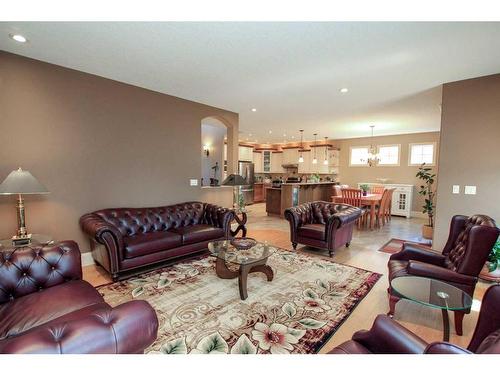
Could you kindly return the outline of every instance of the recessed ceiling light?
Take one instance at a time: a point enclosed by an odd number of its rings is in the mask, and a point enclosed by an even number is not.
[[[341,88],[340,91],[342,93],[347,93],[349,91],[348,88]]]
[[[27,42],[27,38],[20,34],[9,34],[10,38],[20,43],[25,43]]]
[[[286,137],[286,133],[282,135],[284,136],[285,137]]]
[[[272,130],[269,130],[269,134],[272,134]]]
[[[252,108],[251,110],[252,112],[256,112],[258,110],[256,108]]]
[[[294,139],[296,137],[292,135],[291,138]]]
[[[252,134],[250,132],[249,137],[252,137]]]

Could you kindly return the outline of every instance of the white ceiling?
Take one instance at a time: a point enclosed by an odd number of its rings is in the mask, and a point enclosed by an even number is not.
[[[500,23],[313,23],[309,22],[281,23],[178,23],[172,22],[152,23],[106,22],[102,23],[0,22],[0,49],[169,94],[238,112],[243,140],[252,132],[252,139],[261,142],[282,141],[284,133],[297,139],[299,129],[305,129],[305,138],[310,140],[316,131],[320,137],[343,138],[366,136],[370,133],[369,124],[375,124],[375,135],[397,134],[440,130],[441,83],[500,72]],[[7,36],[15,31],[28,37],[30,43],[18,44]],[[338,91],[343,87],[350,89],[346,95]]]

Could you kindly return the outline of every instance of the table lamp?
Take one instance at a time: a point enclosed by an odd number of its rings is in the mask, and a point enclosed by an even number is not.
[[[44,194],[49,193],[46,187],[41,184],[30,172],[19,168],[11,172],[0,185],[0,195],[18,195],[17,206],[16,204],[18,227],[17,234],[11,238],[14,245],[25,245],[31,243],[31,234],[28,234],[25,219],[25,209],[23,197],[23,194]]]
[[[239,196],[238,189],[234,188],[238,186],[248,185],[248,183],[241,175],[235,174],[230,174],[222,183],[222,185],[227,186],[233,186],[233,208],[237,209],[238,205],[238,200]]]

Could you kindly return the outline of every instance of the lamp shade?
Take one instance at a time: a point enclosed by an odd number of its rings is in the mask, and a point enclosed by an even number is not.
[[[44,186],[28,171],[23,170],[20,168],[11,172],[0,185],[0,195],[25,194],[39,194],[50,193],[45,186]]]
[[[237,186],[248,185],[248,183],[241,175],[235,174],[230,174],[222,183],[222,185],[227,186]]]

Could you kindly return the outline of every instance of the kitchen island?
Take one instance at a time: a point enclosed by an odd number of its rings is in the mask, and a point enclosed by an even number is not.
[[[321,201],[331,201],[331,197],[333,194],[333,186],[338,183],[332,182],[299,182],[297,183],[283,183],[280,188],[267,188],[266,207],[266,211],[268,215],[279,216],[283,217],[285,209],[294,206],[308,202],[323,200]]]

